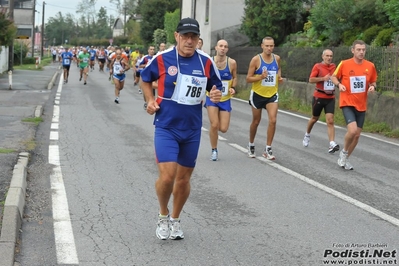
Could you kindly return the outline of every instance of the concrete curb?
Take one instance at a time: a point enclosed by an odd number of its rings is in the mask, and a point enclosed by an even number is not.
[[[51,90],[54,85],[56,79],[58,74],[58,71],[56,71],[53,76],[49,84],[48,85],[47,89],[50,90]]]
[[[43,112],[43,107],[42,105],[38,105],[38,107],[37,105],[34,113],[34,115],[37,119],[37,117],[41,117],[41,116]]]
[[[18,161],[14,168],[9,190],[6,197],[4,208],[4,212],[0,236],[0,253],[1,255],[0,266],[15,266],[15,250],[20,231],[22,224],[25,204],[27,184],[27,166],[29,161],[30,155],[28,152],[21,152],[18,157]],[[37,117],[41,117],[43,112],[43,105],[39,105],[35,107],[34,116]],[[57,70],[48,85],[47,89],[52,89],[58,74]]]
[[[14,264],[15,248],[22,223],[25,203],[27,183],[26,179],[27,173],[27,167],[30,155],[28,152],[21,152],[18,157],[18,162],[14,167],[13,174],[5,202],[4,209],[4,213],[0,237],[0,254],[2,254],[2,259],[0,262],[0,266],[13,266]]]

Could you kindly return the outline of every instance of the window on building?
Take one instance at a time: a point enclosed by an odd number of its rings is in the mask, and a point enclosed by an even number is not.
[[[191,3],[191,16],[192,18],[196,18],[196,2],[197,2],[196,0],[192,0]]]
[[[209,22],[209,2],[211,1],[207,0],[206,0],[206,4],[205,17],[205,24],[208,24]]]
[[[33,7],[33,0],[15,0],[14,3],[14,9],[32,9]]]

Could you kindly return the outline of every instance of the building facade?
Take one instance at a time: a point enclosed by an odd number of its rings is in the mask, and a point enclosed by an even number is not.
[[[18,28],[17,32],[17,36],[21,36],[28,37],[32,40],[33,34],[34,25],[35,17],[35,6],[36,0],[13,0],[14,8],[13,17],[14,23]],[[9,10],[9,6],[10,2],[9,0],[0,0],[0,6],[5,7]]]
[[[218,40],[224,39],[229,43],[229,47],[236,47],[248,43],[248,38],[243,34],[238,31],[242,23],[242,18],[244,15],[245,0],[181,0],[181,17],[183,18],[188,17],[195,18],[200,24],[201,37],[204,42],[202,49],[211,55],[213,55],[215,45]]]

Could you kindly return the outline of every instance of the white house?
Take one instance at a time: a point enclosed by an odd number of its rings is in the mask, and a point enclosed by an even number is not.
[[[126,22],[126,25],[129,21],[130,20],[134,20],[138,22],[139,22],[142,20],[141,15],[138,15],[134,14],[133,16],[127,15],[120,15],[115,21],[112,28],[113,30],[113,37],[123,36],[124,34],[125,27],[124,26]]]
[[[181,7],[181,18],[189,17],[194,18],[199,22],[201,35],[204,43],[202,49],[213,56],[212,50],[213,51],[217,41],[221,39],[225,39],[229,43],[229,47],[236,47],[248,43],[248,38],[239,32],[239,29],[242,23],[242,18],[244,15],[245,0],[182,0]]]

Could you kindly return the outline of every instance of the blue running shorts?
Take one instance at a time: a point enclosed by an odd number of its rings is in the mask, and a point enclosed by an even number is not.
[[[119,80],[121,82],[125,80],[126,74],[120,74],[122,75],[118,74],[114,74],[113,77],[115,79]]]
[[[200,142],[201,134],[201,129],[178,130],[170,128],[165,128],[155,127],[154,143],[155,147],[155,151],[157,163],[172,162],[176,162],[180,165],[191,168],[195,168],[196,161],[198,154]]]
[[[206,101],[205,106],[211,106],[218,107],[219,109],[219,111],[224,111],[231,112],[232,108],[231,107],[231,101],[230,99],[222,102],[216,103],[214,103],[211,101],[209,96],[206,96]]]

